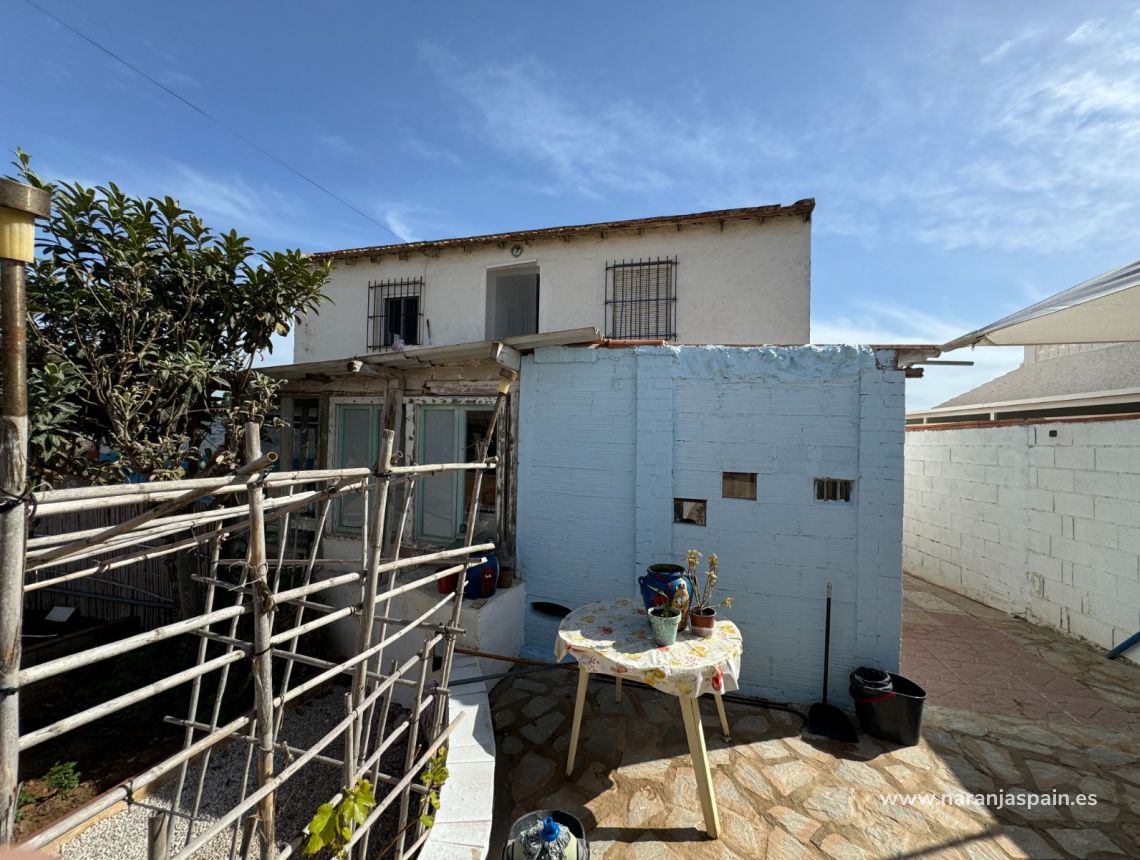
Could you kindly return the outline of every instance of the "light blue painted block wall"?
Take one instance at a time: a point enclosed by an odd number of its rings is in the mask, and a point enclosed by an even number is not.
[[[572,608],[594,599],[637,594],[636,579],[649,563],[671,560],[681,563],[689,547],[719,554],[723,595],[734,597],[734,608],[722,611],[741,627],[745,641],[741,686],[747,693],[795,701],[816,700],[821,690],[825,584],[834,587],[831,696],[844,703],[849,670],[864,663],[897,671],[901,628],[902,453],[904,420],[903,379],[889,354],[854,347],[737,348],[705,347],[645,347],[617,350],[550,347],[523,359],[519,453],[518,563],[528,587],[528,602],[547,601]],[[548,659],[558,621],[532,610],[527,615],[524,654]],[[814,477],[852,478],[857,484],[851,504],[816,502],[813,491]],[[759,497],[755,501],[721,498],[721,472],[757,472]],[[708,526],[673,523],[673,497],[708,499]]]

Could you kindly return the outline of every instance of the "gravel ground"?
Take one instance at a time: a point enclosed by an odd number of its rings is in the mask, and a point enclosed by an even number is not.
[[[63,860],[147,860],[147,819],[152,810],[137,805],[102,820],[60,847],[59,852]],[[276,825],[280,847],[299,834],[321,803],[328,801],[341,787],[341,770],[315,760],[301,769],[277,792]],[[193,823],[193,835],[202,832],[238,802],[247,744],[234,742],[210,759],[199,818]],[[278,740],[303,749],[316,741],[344,717],[344,690],[335,688],[322,697],[308,701],[287,714]],[[232,826],[218,835],[193,856],[207,860],[228,858],[234,834]],[[385,846],[394,832],[396,803],[381,819],[370,840],[370,854]],[[398,742],[385,753],[383,770],[391,774],[402,770],[405,744]],[[172,855],[186,843],[187,817],[174,817],[169,842]],[[175,779],[142,802],[169,810],[175,786]],[[189,769],[180,810],[189,814],[200,769]],[[337,759],[342,755],[342,743],[338,739],[322,752]],[[393,704],[389,724],[407,713]],[[274,761],[278,771],[287,763],[279,752]],[[255,787],[255,764],[251,769],[250,787]]]

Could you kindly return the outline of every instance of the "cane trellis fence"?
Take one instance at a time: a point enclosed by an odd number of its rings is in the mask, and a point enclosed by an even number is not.
[[[105,579],[140,562],[184,552],[199,556],[203,611],[120,640],[21,669],[19,689],[76,671],[95,671],[101,662],[183,636],[196,642],[193,666],[19,736],[20,753],[172,689],[188,689],[187,711],[164,719],[184,729],[183,748],[28,839],[26,846],[39,849],[69,838],[111,807],[166,781],[175,784],[170,811],[151,814],[149,845],[130,850],[151,857],[189,858],[226,833],[230,857],[283,858],[301,856],[308,834],[277,832],[275,797],[311,763],[341,769],[341,784],[350,789],[366,778],[375,786],[376,804],[345,841],[343,857],[376,857],[382,845],[368,846],[372,829],[388,809],[398,809],[397,838],[384,845],[396,859],[415,855],[431,832],[417,818],[430,789],[417,780],[460,720],[445,721],[448,684],[459,625],[465,571],[495,547],[491,542],[401,558],[401,548],[418,480],[445,471],[473,470],[475,500],[485,472],[497,466],[483,443],[474,462],[395,466],[392,431],[383,430],[376,467],[272,472],[275,454],[260,451],[260,426],[246,427],[246,465],[223,477],[42,492],[35,497],[36,522],[81,511],[135,512],[110,526],[68,533],[42,533],[29,540],[25,568],[25,593],[97,577]],[[299,749],[284,742],[281,733],[285,712],[298,700],[337,688],[337,679],[349,681],[343,718],[323,727],[319,740]],[[335,497],[360,493],[366,514],[361,557],[350,561],[321,558],[322,538]],[[211,755],[229,742],[245,744],[245,770],[236,799],[223,814],[202,815],[203,789],[211,777]],[[416,618],[392,617],[392,598],[458,573],[455,587]],[[352,656],[332,660],[313,634],[347,618],[357,618],[357,638]],[[224,719],[221,704],[241,668],[253,683],[228,693],[248,693],[244,713]],[[389,658],[398,639],[420,636],[418,653],[401,663]],[[411,707],[403,720],[389,721],[396,687],[410,690]],[[341,609],[317,599],[330,588],[351,589],[356,599]],[[400,741],[407,747],[401,768],[381,767],[385,753]],[[161,815],[191,819],[177,841]],[[395,484],[406,484],[398,511],[388,503]],[[321,802],[339,803],[344,793],[312,799],[312,813]],[[190,508],[206,496],[217,503],[205,510]],[[426,683],[442,651],[435,684]],[[326,754],[336,744],[343,749],[340,759]],[[298,541],[301,517],[310,533]]]

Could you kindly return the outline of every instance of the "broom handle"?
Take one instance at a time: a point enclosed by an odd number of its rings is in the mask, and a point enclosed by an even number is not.
[[[825,644],[822,703],[827,704],[829,662],[830,637],[832,586],[829,582],[827,586],[826,610],[825,633]]]

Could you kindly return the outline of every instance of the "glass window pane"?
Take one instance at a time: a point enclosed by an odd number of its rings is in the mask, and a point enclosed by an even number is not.
[[[336,458],[336,468],[346,468],[372,465],[376,455],[373,448],[374,438],[372,418],[375,408],[367,405],[343,405],[338,407]],[[362,525],[362,498],[357,494],[349,494],[338,500],[339,507],[338,524],[348,529],[359,530]]]
[[[420,525],[421,534],[439,539],[452,540],[456,534],[457,475],[453,472],[434,475],[421,480],[419,489]],[[457,413],[455,409],[424,409],[421,413],[417,434],[420,438],[418,461],[423,464],[455,462],[457,454],[455,441]]]
[[[497,540],[496,493],[497,470],[488,470],[483,473],[475,531],[475,541]],[[479,445],[489,432],[492,415],[492,410],[469,410],[465,414],[465,449],[461,459],[470,462],[478,459]],[[476,474],[474,470],[463,472],[464,488],[463,516],[459,526],[461,532],[465,530],[469,515]],[[496,441],[492,438],[488,451],[489,456],[497,456]]]

